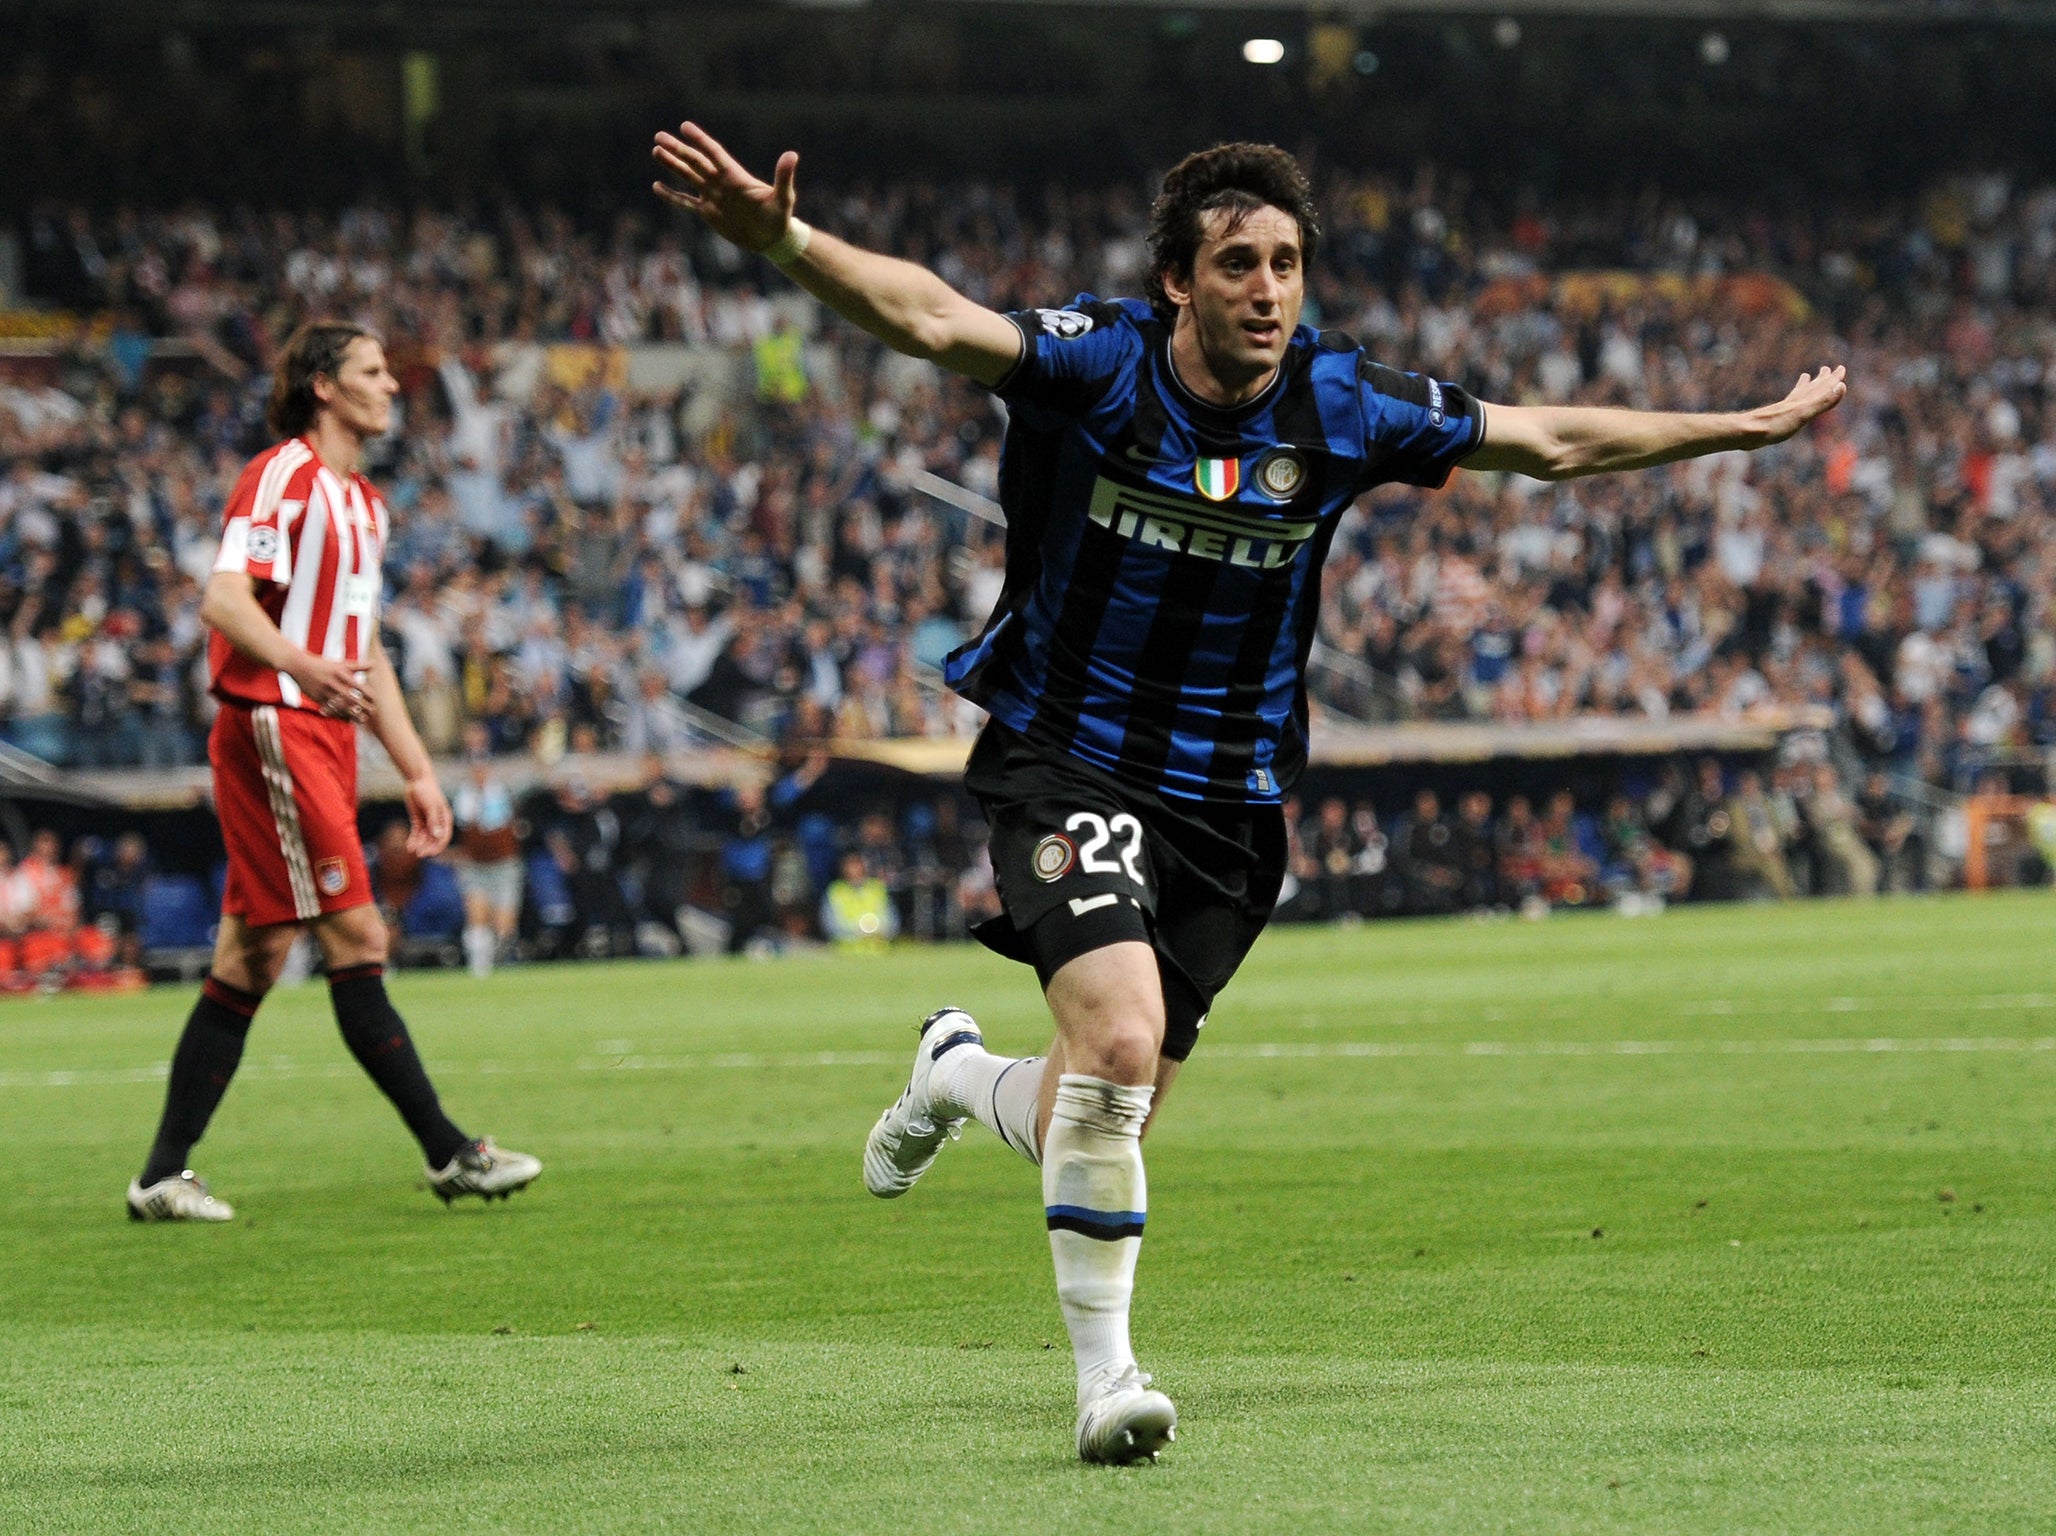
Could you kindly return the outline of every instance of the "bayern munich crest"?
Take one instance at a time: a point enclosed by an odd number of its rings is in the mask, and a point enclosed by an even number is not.
[[[349,874],[345,862],[340,858],[325,858],[314,865],[317,886],[323,896],[334,897],[341,895],[348,888]]]
[[[1076,854],[1075,844],[1066,836],[1055,832],[1043,838],[1035,845],[1031,858],[1031,866],[1037,878],[1047,883],[1053,883],[1072,869]]]
[[[1306,483],[1307,461],[1294,447],[1281,446],[1264,455],[1258,462],[1255,472],[1257,488],[1267,498],[1281,502],[1290,501]]]

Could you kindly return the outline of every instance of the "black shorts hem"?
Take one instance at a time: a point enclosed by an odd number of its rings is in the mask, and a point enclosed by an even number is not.
[[[1045,991],[1056,973],[1065,965],[1086,954],[1124,942],[1138,942],[1155,947],[1149,922],[1133,899],[1116,896],[1108,905],[1079,915],[1059,909],[1044,916],[1029,931],[1027,944],[1038,979]]]

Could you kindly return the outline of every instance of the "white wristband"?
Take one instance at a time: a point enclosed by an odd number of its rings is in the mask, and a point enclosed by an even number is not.
[[[811,226],[796,216],[792,216],[784,233],[778,240],[758,253],[766,259],[782,267],[797,259],[807,248],[813,233]]]

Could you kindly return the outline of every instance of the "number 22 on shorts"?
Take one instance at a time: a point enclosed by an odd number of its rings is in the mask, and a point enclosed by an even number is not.
[[[1070,816],[1065,823],[1066,831],[1079,835],[1079,868],[1086,874],[1125,874],[1129,881],[1139,888],[1146,886],[1140,863],[1143,844],[1143,828],[1137,817],[1128,813],[1120,813],[1109,819],[1090,812],[1078,812]],[[1123,840],[1117,857],[1107,851],[1118,839]]]

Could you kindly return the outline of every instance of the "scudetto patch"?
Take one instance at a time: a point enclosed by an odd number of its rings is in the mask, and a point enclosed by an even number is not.
[[[339,896],[347,890],[349,882],[349,871],[343,858],[325,858],[315,864],[316,884],[321,894],[328,897]]]
[[[1271,500],[1289,502],[1305,484],[1308,468],[1304,458],[1295,448],[1281,446],[1261,458],[1256,467],[1256,481],[1259,491]]]
[[[1060,833],[1053,833],[1046,836],[1035,845],[1031,858],[1031,866],[1037,878],[1047,883],[1053,883],[1070,871],[1076,859],[1076,848],[1070,838]]]
[[[1241,486],[1241,467],[1239,458],[1200,457],[1195,464],[1195,485],[1199,492],[1209,500],[1219,502],[1234,498]]]

